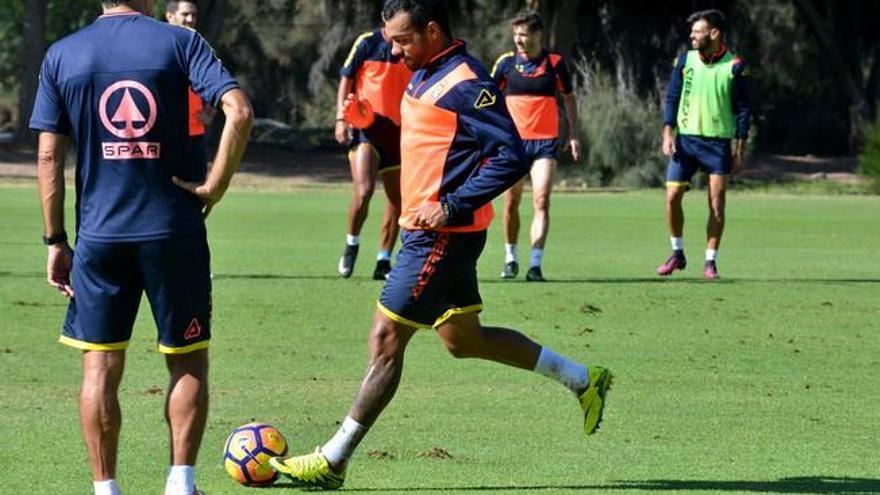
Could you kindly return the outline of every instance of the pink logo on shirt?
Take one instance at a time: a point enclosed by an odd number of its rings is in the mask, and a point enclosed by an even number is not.
[[[158,159],[160,155],[160,143],[156,142],[132,141],[147,134],[155,126],[157,115],[157,106],[155,98],[151,91],[141,83],[131,80],[125,80],[114,83],[103,92],[99,102],[99,112],[102,124],[108,132],[119,138],[127,140],[123,142],[102,142],[102,149],[104,158],[109,160],[132,159]],[[110,108],[110,97],[120,91],[125,91],[115,108]],[[136,98],[132,95],[132,91],[136,92],[146,104],[146,108],[139,107]]]

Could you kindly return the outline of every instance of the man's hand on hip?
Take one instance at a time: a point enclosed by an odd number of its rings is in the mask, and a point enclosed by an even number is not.
[[[172,180],[175,185],[185,190],[198,197],[203,202],[203,213],[206,218],[212,209],[220,200],[225,192],[225,188],[214,186],[210,186],[207,182],[199,183],[185,181],[176,177],[172,177]]]

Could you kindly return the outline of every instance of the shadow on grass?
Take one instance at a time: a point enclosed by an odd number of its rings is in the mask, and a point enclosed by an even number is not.
[[[792,477],[763,481],[722,481],[700,480],[656,480],[634,481],[620,481],[606,488],[622,490],[630,489],[652,491],[736,491],[761,493],[836,494],[847,494],[856,495],[880,493],[880,479],[856,478],[812,476],[813,477]]]
[[[712,281],[705,280],[701,277],[683,278],[685,277],[665,278],[658,277],[596,277],[561,279],[549,279],[545,282],[527,282],[523,280],[504,280],[493,278],[480,280],[480,284],[523,284],[527,283],[538,286],[542,285],[565,284],[639,284],[643,283],[658,284],[729,284],[752,283],[822,283],[865,284],[880,284],[880,279],[876,278],[723,278]]]
[[[559,485],[468,486],[422,487],[346,488],[344,492],[396,492],[407,493],[416,492],[437,493],[458,491],[465,492],[527,491],[548,492],[587,491],[602,492],[628,490],[651,491],[719,491],[794,494],[832,494],[863,495],[880,493],[880,479],[811,476],[782,478],[777,480],[757,481],[672,480],[619,481],[607,484]],[[273,486],[272,489],[302,489],[299,485],[283,482]]]

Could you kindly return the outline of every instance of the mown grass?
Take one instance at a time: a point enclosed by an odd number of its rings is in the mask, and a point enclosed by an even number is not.
[[[686,200],[686,246],[692,263],[686,272],[664,281],[652,272],[668,253],[660,191],[614,194],[556,194],[553,199],[553,224],[545,263],[546,285],[497,280],[503,259],[499,224],[494,224],[480,266],[485,322],[522,329],[535,339],[579,360],[610,366],[618,374],[601,432],[586,440],[579,432],[579,408],[565,390],[539,376],[488,363],[450,359],[430,331],[417,336],[411,344],[404,379],[396,398],[357,452],[345,489],[367,493],[877,493],[880,489],[877,441],[880,436],[880,326],[877,197],[733,193],[729,199],[728,230],[718,263],[724,279],[710,284],[700,279],[705,197],[699,192]],[[370,279],[380,205],[376,199],[354,278],[342,281],[334,272],[344,236],[348,191],[342,188],[278,193],[231,191],[209,220],[214,286],[211,416],[198,467],[199,486],[212,495],[249,493],[226,478],[219,461],[224,439],[235,426],[255,419],[273,423],[285,433],[294,452],[304,452],[327,440],[345,414],[366,366],[366,335],[381,285]],[[3,493],[83,494],[92,489],[76,413],[80,357],[56,341],[66,302],[46,286],[36,191],[29,187],[0,187],[0,424],[0,476]],[[167,443],[162,413],[166,375],[147,308],[143,303],[130,349],[121,395],[124,419],[118,478],[126,494],[160,494],[164,485]]]

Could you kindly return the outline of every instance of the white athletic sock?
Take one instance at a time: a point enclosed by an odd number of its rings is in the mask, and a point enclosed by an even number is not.
[[[505,263],[516,262],[518,263],[517,246],[516,244],[511,244],[505,243]]]
[[[582,393],[589,386],[589,377],[587,367],[559,355],[547,347],[542,347],[537,363],[534,369],[534,371],[542,375],[555,380],[569,389],[576,394]]]
[[[391,256],[391,252],[392,251],[383,249],[378,251],[377,256],[377,261],[385,260],[389,260],[390,262]]]
[[[94,495],[121,495],[121,492],[114,478],[109,480],[95,481],[93,482],[94,490]]]
[[[194,470],[194,466],[180,465],[172,465],[169,469],[164,495],[192,495],[195,491]]]
[[[718,251],[714,249],[707,249],[705,252],[705,260],[708,261],[716,261]]]
[[[346,244],[352,246],[359,245],[359,235],[355,235],[347,234],[346,239]]]
[[[530,263],[530,267],[540,267],[544,253],[544,249],[532,248],[531,250]]]
[[[334,436],[325,444],[321,447],[321,451],[331,465],[338,466],[344,469],[355,450],[368,431],[368,428],[362,425],[350,417],[347,416]]]
[[[683,250],[683,238],[681,237],[670,237],[671,244],[673,250],[678,251]]]

